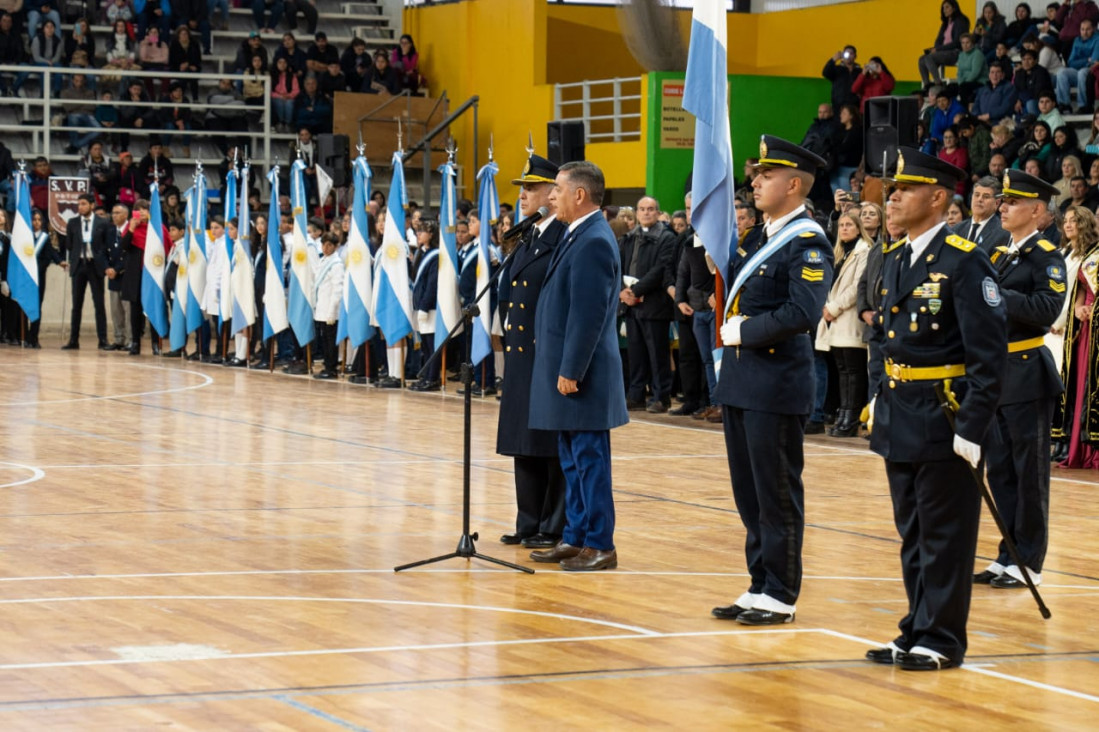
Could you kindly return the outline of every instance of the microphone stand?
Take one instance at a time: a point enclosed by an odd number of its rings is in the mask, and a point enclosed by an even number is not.
[[[394,572],[456,558],[479,559],[530,574],[535,574],[534,569],[482,554],[476,550],[475,542],[479,537],[477,533],[470,533],[470,504],[471,496],[470,481],[471,459],[471,417],[473,370],[474,366],[471,362],[472,330],[473,321],[480,313],[478,303],[490,290],[520,248],[521,244],[508,255],[495,272],[491,275],[487,284],[470,304],[462,309],[462,317],[448,333],[444,340],[426,362],[418,374],[418,378],[424,378],[430,365],[440,358],[446,347],[464,328],[466,337],[465,357],[460,366],[460,380],[463,386],[463,429],[464,433],[463,456],[463,476],[462,533],[455,551],[445,554],[395,567]],[[486,358],[493,356],[491,352]]]

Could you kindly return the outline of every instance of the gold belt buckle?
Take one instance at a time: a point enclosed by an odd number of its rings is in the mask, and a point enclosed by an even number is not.
[[[898,380],[902,380],[903,367],[899,364],[893,362],[890,366],[890,376],[894,379]]]

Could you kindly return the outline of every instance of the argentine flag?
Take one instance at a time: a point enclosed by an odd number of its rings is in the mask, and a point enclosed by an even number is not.
[[[10,294],[26,315],[29,322],[33,323],[40,319],[39,282],[33,231],[31,222],[29,184],[27,174],[22,170],[15,174],[16,192],[16,215],[13,226],[6,278],[10,288]]]
[[[187,336],[186,311],[189,287],[187,274],[188,268],[189,230],[173,249],[173,256],[177,264],[177,269],[170,317],[169,336],[170,350],[175,351],[185,347]],[[185,221],[190,222],[193,217],[193,205],[194,187],[184,192],[185,208]]]
[[[411,297],[408,268],[409,262],[407,242],[405,238],[405,218],[404,207],[407,203],[402,156],[398,151],[393,156],[392,180],[387,203],[387,213],[382,243],[378,255],[381,261],[377,272],[376,305],[374,319],[381,329],[388,346],[393,347],[403,338],[412,332]]]
[[[255,322],[255,311],[254,270],[251,257],[250,228],[250,215],[247,185],[242,183],[248,180],[250,165],[246,162],[240,175],[240,192],[238,240],[233,243],[231,271],[232,309],[232,333],[237,334],[249,327]]]
[[[456,238],[457,207],[456,192],[456,171],[449,161],[438,169],[442,174],[442,198],[440,206],[440,243],[438,259],[438,277],[435,333],[436,350],[442,345],[446,335],[462,318],[461,301],[459,291],[459,281],[460,267],[458,262]]]
[[[492,353],[491,342],[491,324],[492,320],[490,283],[491,273],[491,229],[499,217],[500,207],[495,181],[495,175],[498,171],[498,165],[490,160],[478,173],[477,177],[480,182],[478,205],[481,224],[478,246],[476,280],[477,293],[484,293],[477,302],[479,313],[473,324],[473,339],[471,351],[471,363],[476,365]]]
[[[269,209],[266,254],[267,263],[265,271],[263,337],[265,341],[289,327],[287,315],[286,294],[283,279],[283,267],[282,240],[279,231],[280,214],[278,201],[279,197],[278,165],[275,165],[267,176],[271,186],[271,200]]]
[[[692,187],[692,226],[724,279],[727,275],[730,252],[738,245],[734,205],[734,173],[730,130],[727,73],[727,48],[726,3],[722,0],[698,0],[693,10],[689,52],[682,108],[696,116]]]
[[[161,338],[167,336],[169,331],[167,301],[164,290],[164,278],[166,261],[163,234],[162,213],[158,187],[155,181],[150,186],[150,206],[143,260],[143,269],[141,287],[141,301],[144,312],[152,327]]]
[[[207,258],[205,246],[206,238],[206,182],[204,176],[198,171],[192,191],[193,206],[192,215],[187,221],[189,242],[187,254],[187,333],[191,333],[201,327],[205,317],[203,312],[202,301],[206,285]]]
[[[306,222],[305,209],[307,202],[304,187],[304,175],[305,163],[299,159],[294,161],[291,167],[291,198],[293,225],[290,264],[288,320],[299,343],[303,347],[313,342],[315,335],[314,319],[315,293],[311,251],[306,242],[305,229]]]
[[[226,257],[226,265],[220,270],[221,279],[219,291],[219,317],[220,325],[230,322],[233,315],[232,272],[235,244],[229,235],[228,230],[229,221],[237,215],[237,173],[235,165],[230,167],[226,179],[226,192],[223,211],[225,224],[225,231],[221,245],[225,247]]]
[[[353,163],[354,189],[351,224],[347,244],[345,278],[337,331],[337,343],[348,337],[351,347],[359,346],[373,335],[368,307],[373,298],[373,263],[368,242],[368,230],[366,206],[370,196],[372,173],[364,155],[360,154]]]

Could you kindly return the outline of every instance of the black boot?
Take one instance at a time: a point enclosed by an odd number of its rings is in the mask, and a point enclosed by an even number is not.
[[[852,409],[841,410],[841,417],[831,433],[834,437],[848,438],[849,437],[857,437],[859,425],[856,412]]]
[[[1054,447],[1051,458],[1051,462],[1055,463],[1059,463],[1067,460],[1069,451],[1067,440],[1055,440],[1053,443]]]

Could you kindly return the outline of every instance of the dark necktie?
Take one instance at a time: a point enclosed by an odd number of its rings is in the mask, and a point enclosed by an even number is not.
[[[907,242],[901,250],[900,279],[903,279],[910,267],[912,252],[911,242]]]
[[[967,238],[970,241],[976,242],[976,237],[978,233],[980,226],[975,220],[971,225],[971,229]]]

